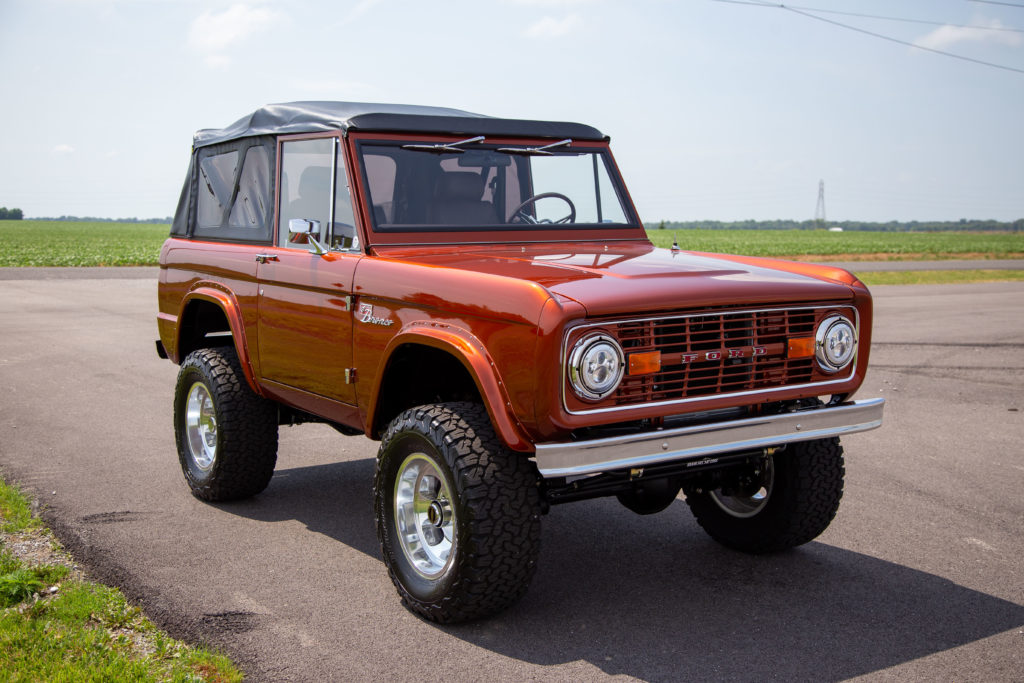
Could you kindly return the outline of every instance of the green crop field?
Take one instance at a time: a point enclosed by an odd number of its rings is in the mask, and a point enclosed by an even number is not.
[[[19,221],[0,221],[0,266],[106,266],[155,265],[158,260],[160,247],[169,234],[169,225],[128,223],[44,221],[23,220]]]
[[[819,256],[839,260],[921,260],[967,258],[1024,258],[1024,233],[937,232],[933,233],[850,231],[834,233],[822,230],[682,230],[674,232],[669,230],[649,230],[648,234],[657,246],[669,247],[676,238],[681,249],[753,256],[788,257]]]
[[[648,232],[656,246],[669,247],[675,237],[682,249],[747,255],[797,258],[814,256],[816,260],[919,260],[965,258],[1024,258],[1024,233],[935,232],[929,233],[848,231],[840,233],[810,230],[652,230]],[[105,266],[156,265],[160,247],[169,232],[169,225],[95,222],[24,221],[0,221],[0,266]]]

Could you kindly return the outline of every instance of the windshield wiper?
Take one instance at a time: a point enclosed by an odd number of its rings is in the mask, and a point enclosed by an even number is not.
[[[540,147],[526,148],[498,148],[497,151],[511,154],[534,155],[554,155],[548,150],[555,147],[571,145],[573,141],[572,139],[566,139]]]
[[[485,136],[480,135],[469,139],[450,143],[424,144],[412,144],[402,145],[402,149],[432,152],[435,153],[462,153],[466,151],[457,146],[485,141]]]

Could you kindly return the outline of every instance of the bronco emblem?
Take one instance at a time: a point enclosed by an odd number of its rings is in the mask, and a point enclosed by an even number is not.
[[[390,326],[394,324],[394,321],[390,319],[377,317],[373,315],[373,305],[364,303],[360,304],[358,316],[361,322],[384,326]]]

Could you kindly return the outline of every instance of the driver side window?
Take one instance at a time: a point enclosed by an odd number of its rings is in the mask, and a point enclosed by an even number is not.
[[[277,243],[280,247],[306,248],[304,235],[292,242],[289,233],[289,221],[294,218],[320,222],[320,241],[329,241],[332,249],[354,249],[355,233],[353,212],[342,154],[338,149],[336,169],[334,165],[336,138],[319,138],[310,140],[286,141],[282,143],[279,221]],[[335,197],[331,197],[332,173],[335,181]],[[332,200],[334,204],[334,225],[330,224]]]

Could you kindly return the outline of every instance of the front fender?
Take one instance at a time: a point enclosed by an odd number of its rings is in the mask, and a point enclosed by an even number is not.
[[[405,344],[418,344],[435,348],[448,353],[457,359],[467,370],[482,397],[498,436],[512,450],[526,452],[533,451],[533,443],[525,436],[525,432],[511,409],[511,402],[496,366],[482,343],[469,331],[451,324],[427,321],[415,321],[408,324],[390,340],[382,355],[378,377],[382,377],[395,351]],[[377,382],[372,391],[366,425],[374,425],[380,398],[381,382]]]

